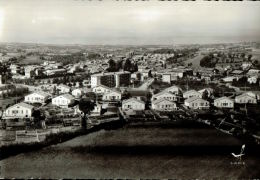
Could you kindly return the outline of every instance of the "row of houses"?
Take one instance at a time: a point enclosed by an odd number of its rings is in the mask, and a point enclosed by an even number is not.
[[[153,94],[151,98],[151,109],[159,111],[171,111],[178,110],[181,104],[191,109],[209,109],[211,103],[206,99],[213,96],[213,88],[205,88],[198,91],[194,90],[190,90],[185,92],[179,87],[174,85],[156,94]],[[61,107],[62,108],[66,108],[75,103],[76,97],[80,97],[83,95],[83,91],[77,88],[77,94],[72,95],[68,93],[63,94],[53,97],[49,94],[44,92],[34,92],[26,96],[25,97],[24,102],[16,104],[6,109],[4,115],[7,117],[24,117],[31,118],[34,108],[33,103],[39,103],[44,104],[47,100],[51,100],[52,105]],[[131,110],[144,110],[146,106],[146,102],[139,97],[135,97],[121,101],[123,93],[118,89],[114,89],[103,85],[99,85],[92,88],[92,92],[96,93],[98,96],[102,96],[102,102],[122,102],[122,110],[126,111]],[[218,108],[234,108],[234,103],[241,104],[256,104],[260,99],[260,93],[254,92],[246,92],[242,94],[237,96],[233,99],[229,97],[222,97],[214,99],[213,105]],[[203,95],[207,90],[207,98],[203,97]]]

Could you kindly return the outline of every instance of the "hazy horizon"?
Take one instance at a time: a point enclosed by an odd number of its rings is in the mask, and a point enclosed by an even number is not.
[[[260,41],[260,3],[251,1],[233,2],[205,2],[201,1],[189,2],[177,1],[166,2],[152,1],[148,2],[96,1],[61,1],[57,0],[51,1],[28,0],[23,2],[16,0],[11,1],[0,1],[0,42],[7,43],[32,43],[61,45],[59,44],[76,45],[156,45],[201,44],[235,43],[242,42],[255,42]]]

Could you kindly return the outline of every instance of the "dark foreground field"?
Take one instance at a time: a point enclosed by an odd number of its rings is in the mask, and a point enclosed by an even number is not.
[[[253,178],[260,177],[260,161],[258,153],[246,153],[243,161],[244,165],[234,165],[235,160],[230,153],[232,152],[239,153],[242,142],[230,136],[220,133],[213,129],[197,128],[157,128],[153,127],[147,128],[123,128],[123,129],[107,131],[103,130],[98,132],[76,138],[61,144],[48,147],[35,152],[29,152],[5,159],[1,161],[1,176],[8,178],[16,177],[25,178],[36,177],[47,178],[179,178],[245,178]],[[252,146],[247,148],[250,150],[254,148]]]

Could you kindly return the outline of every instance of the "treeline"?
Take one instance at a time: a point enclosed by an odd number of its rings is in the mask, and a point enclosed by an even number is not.
[[[182,54],[182,56],[184,56],[188,55],[192,53],[194,53],[198,51],[198,48],[190,48],[178,49],[162,48],[163,49],[159,49],[152,51],[152,53],[159,54],[173,54],[177,55],[178,54]]]

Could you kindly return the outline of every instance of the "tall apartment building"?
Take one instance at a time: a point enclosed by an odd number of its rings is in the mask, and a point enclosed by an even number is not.
[[[95,74],[91,75],[91,86],[92,88],[97,86],[100,85],[104,85],[108,87],[124,87],[129,85],[130,83],[130,81],[131,73],[126,71],[121,71],[123,72],[115,72],[103,73]]]

